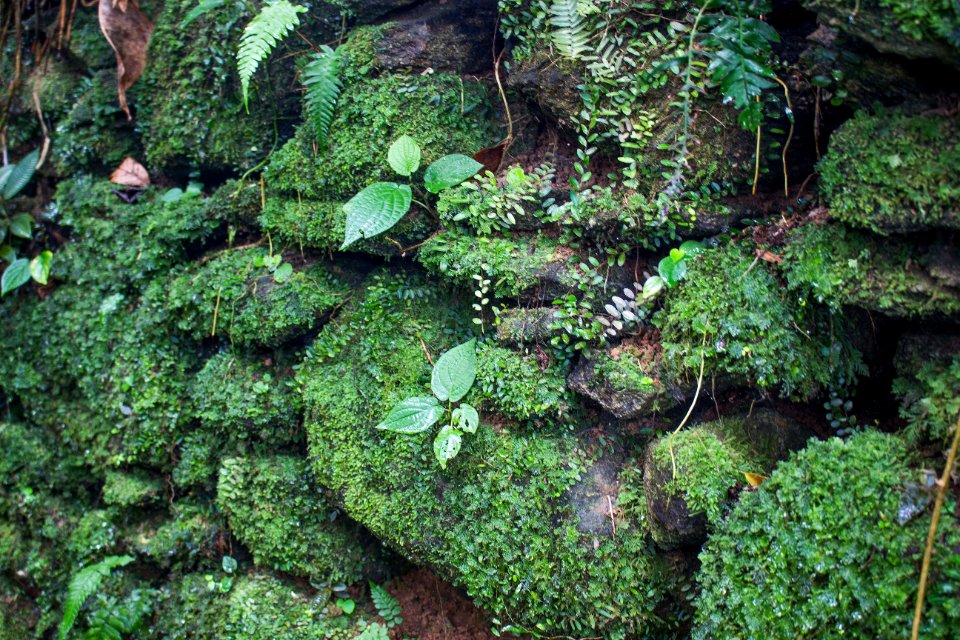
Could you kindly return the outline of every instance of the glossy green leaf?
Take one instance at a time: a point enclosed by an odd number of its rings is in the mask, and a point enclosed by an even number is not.
[[[659,273],[668,287],[673,287],[685,276],[687,269],[687,262],[683,260],[678,262],[669,256],[661,260],[658,266]]]
[[[404,135],[397,139],[391,146],[388,151],[387,160],[391,167],[399,174],[406,177],[412,175],[419,168],[421,160],[421,149],[414,139],[408,135]]]
[[[15,166],[17,166],[13,164],[9,164],[4,166],[0,166],[0,193],[3,193],[6,183]]]
[[[438,433],[434,441],[434,453],[442,468],[445,469],[447,462],[455,457],[459,453],[462,443],[462,436],[461,432],[447,424]]]
[[[457,402],[467,393],[474,382],[476,374],[476,363],[475,340],[471,340],[444,353],[437,361],[432,374],[431,385],[433,392],[440,401]]]
[[[444,413],[444,409],[433,396],[411,397],[396,405],[376,428],[399,433],[413,434],[425,431],[438,421]]]
[[[642,295],[645,300],[649,300],[656,297],[663,290],[665,283],[663,279],[659,276],[652,276],[645,281],[643,288]]]
[[[37,149],[23,157],[14,167],[7,177],[3,186],[3,198],[10,199],[17,195],[27,185],[34,174],[39,157],[40,150]]]
[[[347,615],[351,615],[354,611],[356,606],[356,602],[352,599],[348,599],[338,598],[336,601],[336,605]]]
[[[18,237],[26,239],[30,239],[32,235],[33,217],[27,214],[21,214],[11,218],[9,229],[11,234]]]
[[[370,185],[354,196],[343,206],[347,214],[345,236],[341,251],[358,240],[365,238],[370,238],[391,228],[409,211],[412,200],[412,193],[409,186],[394,183],[381,182]]]
[[[274,272],[274,280],[278,283],[284,283],[293,275],[293,268],[291,264],[284,262],[278,266]]]
[[[458,429],[466,433],[475,433],[479,425],[479,413],[473,406],[463,403],[456,408],[453,412],[453,420],[457,425]]]
[[[679,248],[688,257],[693,257],[702,253],[705,249],[701,242],[693,241],[684,241]]]
[[[42,285],[46,285],[48,281],[53,254],[49,250],[45,250],[32,259],[29,264],[30,275],[35,281]]]
[[[2,278],[0,278],[0,295],[5,295],[9,292],[21,286],[30,280],[30,268],[29,261],[25,258],[19,258],[10,263],[3,272]]]
[[[14,262],[17,258],[17,254],[15,249],[8,244],[0,246],[0,259],[4,260],[5,262],[10,263]]]
[[[439,193],[441,190],[455,186],[474,176],[483,168],[482,164],[465,155],[457,154],[451,154],[438,159],[427,168],[424,177],[425,187],[432,193]]]

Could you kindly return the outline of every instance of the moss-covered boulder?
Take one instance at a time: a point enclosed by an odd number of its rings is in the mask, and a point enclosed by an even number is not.
[[[809,300],[824,304],[838,310],[845,305],[853,305],[894,317],[954,316],[960,312],[960,264],[955,247],[947,239],[924,245],[895,237],[885,238],[837,224],[807,224],[788,233],[783,265],[788,286]]]
[[[899,636],[911,627],[921,559],[929,525],[928,509],[903,509],[922,477],[900,438],[869,430],[842,441],[836,438],[812,444],[779,466],[757,490],[742,494],[735,510],[710,538],[701,556],[702,566],[698,579],[702,587],[696,617],[699,628],[693,637],[722,639],[760,636],[881,638]],[[960,522],[954,497],[948,497],[938,530],[921,634],[931,638],[950,638],[960,623],[960,610],[955,605],[959,583],[955,568],[960,560]]]
[[[435,356],[461,342],[470,324],[445,293],[432,288],[428,296],[411,300],[404,292],[423,282],[395,276],[378,276],[343,309],[335,325],[327,326],[312,350],[321,356],[308,361],[299,375],[307,403],[307,426],[311,461],[319,482],[332,490],[349,515],[407,558],[430,566],[466,590],[476,603],[516,630],[535,627],[546,633],[617,636],[652,631],[660,626],[654,613],[665,606],[667,578],[650,552],[643,524],[631,517],[617,522],[615,539],[606,525],[593,529],[583,526],[587,512],[610,513],[610,490],[586,492],[592,499],[574,500],[580,482],[589,482],[601,452],[592,453],[564,428],[544,428],[533,434],[498,421],[495,405],[481,410],[481,425],[477,433],[465,436],[461,453],[442,470],[434,457],[431,434],[405,435],[373,429],[394,404],[409,397],[428,393],[431,369],[428,354]]]
[[[128,471],[111,470],[107,472],[103,488],[103,499],[105,504],[120,507],[144,506],[156,501],[161,497],[165,487],[163,478],[143,470],[133,469]]]
[[[822,187],[833,217],[849,224],[883,232],[906,232],[940,228],[960,229],[960,122],[958,118],[935,115],[910,115],[894,111],[881,111],[873,115],[860,112],[831,135],[829,151],[819,166]]]

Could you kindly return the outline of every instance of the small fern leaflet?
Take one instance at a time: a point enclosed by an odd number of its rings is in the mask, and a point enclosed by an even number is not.
[[[319,52],[312,55],[303,72],[303,83],[306,89],[306,95],[305,99],[307,112],[313,124],[318,141],[322,146],[325,141],[328,131],[335,114],[335,109],[342,87],[339,77],[340,71],[340,62],[337,52],[326,45],[322,45]]]
[[[561,56],[572,59],[578,58],[588,50],[589,30],[580,9],[578,0],[553,0],[550,6],[550,17],[549,22],[553,29],[551,36],[554,44]]]
[[[384,588],[370,581],[371,594],[371,598],[378,613],[384,620],[388,628],[402,624],[401,609],[399,602]]]
[[[288,0],[279,0],[263,7],[245,28],[238,51],[237,57],[244,104],[248,110],[248,93],[250,80],[261,62],[286,35],[300,24],[298,14],[308,11],[305,7],[291,4]]]
[[[126,556],[109,556],[97,563],[83,568],[72,577],[68,587],[66,601],[64,607],[64,615],[59,628],[58,640],[65,640],[75,622],[80,610],[86,599],[97,591],[104,580],[114,568],[126,565],[133,561],[134,557]]]

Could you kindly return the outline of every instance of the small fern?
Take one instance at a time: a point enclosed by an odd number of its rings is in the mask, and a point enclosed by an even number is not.
[[[389,640],[388,630],[385,626],[378,623],[372,623],[365,627],[361,633],[353,638],[355,640]]]
[[[553,29],[551,36],[553,42],[561,56],[572,59],[577,59],[589,50],[588,43],[590,35],[587,23],[584,17],[581,0],[553,0],[550,6],[550,17],[549,22]]]
[[[67,596],[64,608],[64,615],[59,628],[58,640],[65,640],[75,621],[84,602],[99,589],[104,580],[114,568],[127,565],[134,560],[131,556],[109,556],[97,563],[83,568],[72,577],[67,592]]]
[[[291,4],[288,0],[279,0],[263,7],[245,28],[238,51],[237,57],[244,104],[248,110],[248,93],[250,80],[261,62],[285,36],[299,24],[299,14],[308,11],[305,7]]]
[[[371,597],[378,614],[384,619],[387,628],[392,628],[395,626],[402,624],[401,609],[398,601],[384,588],[370,581]]]
[[[335,114],[336,105],[342,86],[339,76],[340,72],[340,61],[337,52],[326,45],[322,45],[319,52],[314,53],[304,69],[303,76],[303,83],[306,89],[306,104],[307,112],[313,124],[318,141],[321,145],[325,142],[326,136]]]

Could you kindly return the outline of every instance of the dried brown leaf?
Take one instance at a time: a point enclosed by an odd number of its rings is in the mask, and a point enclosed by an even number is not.
[[[126,157],[122,162],[113,172],[110,177],[110,181],[119,185],[133,187],[143,187],[150,184],[150,178],[146,169],[138,162],[130,157]]]
[[[118,96],[120,106],[130,120],[131,116],[126,100],[125,93],[128,88],[133,85],[143,72],[146,62],[147,47],[154,28],[152,21],[139,9],[138,0],[99,0],[99,21],[102,32],[116,55],[118,75]]]

